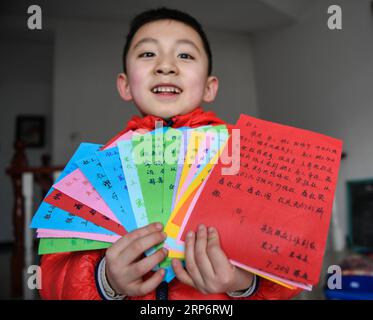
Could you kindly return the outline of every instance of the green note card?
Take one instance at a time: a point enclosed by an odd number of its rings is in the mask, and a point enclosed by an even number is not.
[[[78,251],[103,249],[105,249],[111,246],[112,243],[90,240],[86,239],[72,238],[41,238],[39,244],[39,248],[38,253],[39,255],[56,253]]]

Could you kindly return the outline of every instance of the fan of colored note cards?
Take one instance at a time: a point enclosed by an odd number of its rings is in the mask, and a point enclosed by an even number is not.
[[[147,256],[164,245],[168,250],[168,257],[154,269],[166,268],[165,280],[169,282],[175,277],[170,263],[172,258],[184,259],[184,238],[189,230],[196,230],[199,224],[213,226],[218,230],[222,248],[232,264],[291,289],[300,288],[309,290],[318,283],[325,249],[342,150],[342,141],[318,133],[266,121],[242,114],[235,125],[206,126],[195,128],[179,128],[159,127],[152,131],[130,131],[111,140],[105,145],[82,143],[76,151],[38,209],[31,223],[31,228],[37,228],[37,236],[40,240],[39,254],[100,249],[107,248],[125,234],[153,222],[161,222],[167,235],[165,242],[147,251]]]

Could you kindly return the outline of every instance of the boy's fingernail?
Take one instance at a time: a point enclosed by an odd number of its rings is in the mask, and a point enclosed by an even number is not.
[[[203,224],[201,225],[199,225],[198,229],[199,231],[203,231],[205,227]]]
[[[162,232],[162,236],[165,238],[167,238],[167,233],[166,232]]]
[[[163,227],[164,226],[160,223],[156,223],[155,227],[157,228],[155,229],[161,230]]]
[[[187,235],[187,238],[192,238],[193,236],[193,231],[189,231]]]
[[[210,233],[214,232],[214,228],[213,227],[209,227],[208,230],[209,234]]]

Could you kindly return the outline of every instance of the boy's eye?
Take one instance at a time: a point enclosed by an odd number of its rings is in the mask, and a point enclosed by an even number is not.
[[[190,55],[190,54],[186,53],[182,53],[177,56],[183,59],[193,59],[195,58]]]
[[[145,52],[141,54],[140,53],[139,57],[153,57],[155,54],[152,52]]]

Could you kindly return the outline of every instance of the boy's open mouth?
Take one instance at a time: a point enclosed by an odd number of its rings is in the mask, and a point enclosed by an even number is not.
[[[182,89],[172,84],[161,84],[154,86],[151,90],[151,92],[157,95],[167,97],[178,95],[182,92]]]

